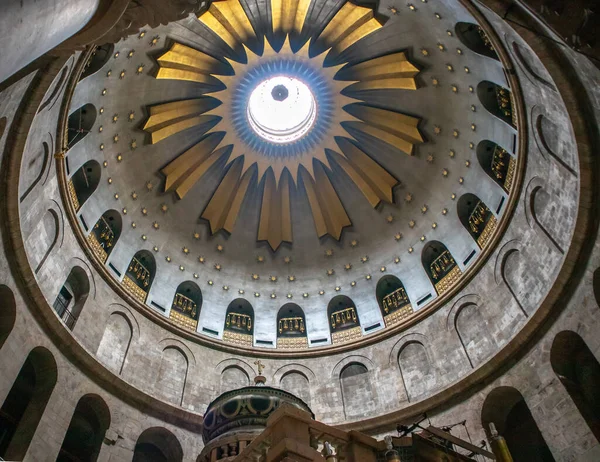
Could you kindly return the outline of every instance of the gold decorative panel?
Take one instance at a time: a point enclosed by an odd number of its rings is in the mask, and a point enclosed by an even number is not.
[[[229,343],[245,347],[253,347],[253,336],[250,334],[246,334],[225,330],[223,334],[223,340]]]
[[[80,206],[75,189],[74,185],[72,180],[68,180],[68,189],[69,195],[76,212],[79,211]]]
[[[140,288],[133,279],[126,275],[122,282],[123,286],[127,289],[129,293],[142,303],[146,303],[147,292]]]
[[[385,316],[384,317],[385,326],[388,327],[400,323],[404,319],[408,318],[413,312],[412,305],[408,304]]]
[[[458,266],[454,266],[440,281],[435,284],[436,291],[440,296],[444,293],[454,285],[459,279],[462,274],[461,270]]]
[[[243,331],[252,332],[252,318],[250,315],[233,312],[229,312],[226,317],[226,329],[236,330]]]
[[[191,331],[195,332],[197,329],[198,321],[184,314],[179,312],[172,308],[170,312],[169,318],[178,326]]]
[[[504,183],[504,187],[506,191],[510,193],[512,189],[512,187],[516,166],[516,161],[514,157],[510,156],[508,167],[505,180]]]
[[[278,337],[277,340],[277,349],[303,349],[308,348],[308,339],[305,337]]]
[[[409,304],[409,300],[405,290],[403,287],[399,287],[399,288],[384,297],[382,301],[382,306],[383,310],[386,315],[405,306]]]
[[[106,252],[96,237],[95,233],[92,231],[88,236],[88,242],[94,253],[101,262],[104,263],[106,262],[108,256]]]
[[[362,335],[361,327],[359,326],[353,328],[334,332],[331,335],[333,345],[334,344],[338,344],[347,342],[359,339]]]
[[[477,240],[477,242],[480,248],[484,248],[490,240],[497,225],[497,221],[496,217],[492,215],[488,221],[483,231]]]

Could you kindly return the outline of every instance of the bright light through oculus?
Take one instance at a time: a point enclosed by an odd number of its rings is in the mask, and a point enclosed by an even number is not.
[[[271,142],[281,144],[290,143],[300,139],[309,132],[315,121],[317,113],[317,105],[314,97],[308,86],[296,78],[283,75],[278,75],[262,81],[252,92],[248,100],[247,115],[250,126],[261,138]]]

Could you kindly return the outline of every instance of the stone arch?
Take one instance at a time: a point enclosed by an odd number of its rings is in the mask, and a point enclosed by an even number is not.
[[[423,248],[421,256],[421,262],[426,273],[431,282],[434,286],[437,293],[441,295],[451,288],[454,283],[458,280],[462,273],[454,258],[445,245],[438,241],[429,241]]]
[[[290,302],[283,305],[278,312],[277,317],[277,347],[286,349],[307,348],[308,344],[305,315],[304,312],[299,305]]]
[[[507,193],[510,193],[516,167],[516,160],[514,156],[501,146],[489,140],[483,140],[477,144],[476,153],[478,161],[481,167],[487,175]]]
[[[95,160],[89,160],[82,165],[71,177],[68,182],[68,186],[70,198],[76,211],[79,211],[80,209],[96,190],[100,182],[102,170],[99,163]]]
[[[592,432],[598,441],[600,441],[600,400],[598,396],[598,389],[600,389],[600,364],[586,343],[577,333],[570,331],[562,331],[556,335],[551,348],[550,355],[551,366],[560,381],[563,385]]]
[[[311,401],[310,382],[307,376],[298,370],[291,370],[285,373],[284,373],[279,382],[280,388],[300,398],[310,407]]]
[[[356,307],[351,298],[344,295],[337,295],[331,299],[328,305],[327,312],[332,343],[342,343],[360,338],[362,335],[362,331],[360,321]]]
[[[160,364],[156,378],[156,390],[158,395],[163,399],[174,404],[181,406],[183,402],[184,395],[189,366],[189,362],[188,357],[180,347],[172,345],[168,345],[162,351]]]
[[[390,326],[398,323],[410,315],[413,311],[411,303],[404,286],[400,279],[393,275],[384,275],[378,282],[376,288],[376,298],[383,318],[386,326]]]
[[[253,343],[254,321],[254,310],[251,304],[243,298],[239,298],[232,301],[227,308],[225,321],[224,325],[223,340],[232,343],[248,347],[252,347]]]
[[[508,43],[508,35],[505,35],[505,39],[507,43],[512,50],[513,55],[516,57],[516,62],[521,65],[524,70],[538,82],[541,83],[552,90],[556,92],[555,86],[539,72],[535,68],[536,66],[530,61],[533,59],[530,52],[513,40],[511,44]]]
[[[515,388],[508,386],[500,386],[490,392],[483,403],[481,417],[482,424],[489,438],[490,435],[490,424],[494,424],[499,434],[505,438],[511,454],[516,461],[540,462],[555,461],[540,431],[522,394]],[[527,434],[527,439],[521,436]]]
[[[513,104],[511,91],[501,86],[489,81],[481,81],[477,87],[477,95],[481,103],[488,112],[500,120],[515,128],[517,127],[515,110]]]
[[[215,366],[215,372],[220,375],[225,369],[231,366],[235,366],[241,368],[245,372],[248,377],[252,377],[256,375],[256,371],[251,365],[244,361],[240,359],[234,358],[230,358],[222,361]]]
[[[0,284],[0,350],[12,331],[16,320],[16,301],[12,290],[8,286]]]
[[[229,365],[223,369],[220,375],[220,393],[248,386],[251,384],[250,377],[245,370],[237,365]]]
[[[181,444],[173,433],[166,429],[161,427],[152,427],[143,431],[137,439],[134,451],[132,462],[158,462],[162,461],[177,462],[182,462],[183,458],[183,450]]]
[[[116,209],[110,209],[105,212],[98,220],[88,236],[88,240],[96,256],[104,263],[106,262],[119,239],[122,231],[122,216]]]
[[[32,242],[32,248],[29,253],[34,263],[35,269],[35,274],[39,273],[47,259],[54,249],[58,241],[61,234],[59,214],[52,208],[48,208],[37,225],[33,233],[31,233],[28,241]],[[36,260],[37,256],[41,256],[40,260]]]
[[[458,300],[451,309],[449,316],[453,314],[453,326],[458,336],[467,358],[473,369],[481,364],[494,353],[496,345],[488,330],[486,322],[481,313],[480,308],[481,300],[479,296],[468,296],[468,295]]]
[[[72,148],[89,134],[94,125],[97,115],[96,107],[93,104],[89,103],[80,107],[69,115],[67,123],[67,150]]]
[[[0,444],[0,456],[6,460],[23,460],[41,419],[57,381],[57,364],[51,352],[43,347],[36,347],[29,353],[6,398],[0,410],[0,415],[6,416],[5,436]]]
[[[101,70],[111,57],[114,51],[114,44],[105,44],[96,47],[89,58],[80,77],[80,81],[96,73]]]
[[[37,112],[38,114],[47,108],[50,110],[56,103],[59,94],[62,89],[66,86],[67,82],[67,77],[69,74],[75,60],[76,59],[72,56],[63,67],[58,78],[59,79],[55,79],[56,83],[52,91],[45,100],[40,106]]]
[[[342,367],[339,373],[339,379],[345,418],[349,419],[358,418],[377,410],[377,405],[376,394],[371,382],[371,372],[363,362],[354,360],[349,362]]]
[[[196,331],[202,305],[202,292],[198,285],[192,281],[185,281],[178,286],[175,292],[169,316],[174,323],[185,329]]]
[[[276,370],[274,374],[272,379],[273,383],[280,383],[282,377],[287,373],[293,371],[297,371],[301,373],[307,377],[310,383],[316,381],[316,375],[311,369],[304,365],[297,363],[291,363],[283,366]]]
[[[101,362],[107,367],[120,375],[122,373],[133,336],[133,326],[128,316],[124,312],[114,311],[108,318],[96,355]]]
[[[461,196],[457,203],[457,212],[460,222],[481,249],[487,245],[492,235],[497,223],[496,216],[480,198],[474,194],[470,193],[466,193]]]
[[[99,396],[94,394],[88,394],[80,398],[75,409],[59,452],[58,460],[70,460],[91,461],[96,460],[99,454],[104,438],[106,432],[110,426],[111,420],[110,410],[103,399]]]
[[[7,121],[8,121],[7,117],[3,116],[5,117],[0,117],[0,140],[1,140],[3,136],[7,126]]]
[[[90,284],[88,275],[84,269],[79,266],[74,266],[70,272],[56,297],[53,307],[56,313],[70,330],[72,331],[82,311],[90,292]]]
[[[154,257],[148,250],[139,250],[132,258],[123,280],[123,284],[134,297],[141,302],[145,303],[149,291],[156,275],[156,262]]]
[[[404,386],[407,396],[407,400],[410,402],[421,396],[425,395],[436,387],[437,376],[431,356],[424,344],[419,339],[413,338],[406,338],[398,352],[397,361]]]
[[[545,210],[549,209],[552,201],[552,197],[547,191],[544,181],[538,177],[533,177],[527,186],[525,193],[525,211],[527,220],[531,228],[535,230],[541,237],[545,239],[547,243],[561,254],[565,253],[558,241],[552,235],[543,222],[543,215]]]
[[[509,248],[501,254],[500,273],[501,279],[509,291],[516,303],[518,307],[525,316],[525,317],[529,317],[529,315],[522,304],[517,295],[508,275],[510,268],[514,265],[518,265],[515,261],[520,255],[520,249],[516,248]]]
[[[49,172],[50,164],[50,146],[45,140],[42,144],[37,156],[36,156],[27,164],[27,171],[21,173],[22,177],[29,177],[33,176],[33,179],[20,198],[21,204],[26,198],[40,182],[46,173]]]
[[[476,53],[499,61],[499,58],[484,30],[479,25],[465,22],[458,22],[455,26],[455,31],[456,35],[463,45],[464,45],[472,51]]]
[[[572,167],[558,155],[558,143],[557,134],[559,133],[558,126],[549,118],[541,107],[536,105],[531,109],[531,126],[534,127],[533,133],[535,141],[544,159],[548,160],[548,157],[572,175],[576,177],[578,176],[574,168]]]

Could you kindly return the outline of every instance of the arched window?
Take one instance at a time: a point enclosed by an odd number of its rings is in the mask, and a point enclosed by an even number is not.
[[[73,175],[68,182],[68,186],[70,198],[76,211],[78,211],[95,191],[99,184],[101,176],[101,171],[100,164],[94,160],[90,160],[78,169]]]
[[[437,293],[441,295],[451,288],[460,277],[462,273],[450,252],[443,244],[437,241],[430,241],[424,248],[422,252],[422,264],[431,281],[434,285]]]
[[[598,441],[600,441],[600,398],[597,393],[600,388],[600,364],[583,339],[573,331],[564,331],[557,334],[552,345],[550,356],[552,368],[565,388]]]
[[[164,428],[158,427],[152,427],[144,431],[137,439],[134,451],[132,462],[181,462],[183,459],[183,450],[177,438],[169,431]]]
[[[14,295],[11,289],[4,285],[0,285],[0,350],[4,343],[12,331],[16,318],[16,304]]]
[[[65,282],[61,288],[53,305],[55,310],[58,315],[69,329],[73,330],[89,294],[90,286],[87,274],[82,268],[76,266],[70,272]]]
[[[85,66],[80,78],[80,81],[87,77],[92,75],[99,71],[108,61],[113,54],[114,48],[114,44],[105,44],[95,48]]]
[[[280,308],[277,318],[277,348],[290,349],[307,348],[308,344],[305,317],[304,313],[301,307],[294,303],[287,303]]]
[[[284,390],[295,395],[304,401],[309,407],[311,402],[310,388],[309,379],[302,373],[298,371],[289,371],[282,376],[280,382],[280,387]]]
[[[499,60],[498,56],[486,33],[480,26],[472,23],[460,22],[455,25],[455,31],[457,36],[462,43],[475,53],[495,59]]]
[[[149,251],[143,250],[137,252],[132,259],[130,263],[123,281],[123,285],[127,288],[131,295],[144,304],[156,273],[156,263],[154,258]]]
[[[240,388],[245,387],[250,385],[250,379],[247,373],[241,368],[235,365],[233,365],[225,368],[222,372],[220,378],[220,392],[223,393],[227,391],[234,390]]]
[[[457,210],[458,216],[461,222],[480,248],[484,248],[489,241],[497,225],[497,219],[493,213],[480,198],[470,192],[461,196],[457,204]]]
[[[238,298],[230,303],[227,309],[223,337],[224,341],[247,347],[253,347],[253,342],[254,316],[254,311],[250,303],[246,299]]]
[[[425,347],[420,341],[410,341],[403,346],[398,355],[398,363],[409,402],[415,401],[417,397],[423,396],[435,388],[436,384],[436,373]]]
[[[88,241],[96,256],[104,263],[112,251],[121,234],[122,228],[122,219],[120,213],[115,210],[107,210],[97,222],[88,237]]]
[[[489,437],[490,433],[490,424],[494,424],[499,435],[504,436],[514,462],[554,462],[554,458],[545,441],[521,393],[513,387],[502,386],[491,391],[484,402],[482,410],[482,424]]]
[[[4,460],[23,460],[40,421],[57,380],[57,365],[50,351],[42,347],[37,347],[30,352],[26,359],[5,400],[0,410],[0,457]]]
[[[328,315],[332,344],[348,342],[360,338],[362,334],[359,317],[354,303],[349,297],[342,295],[338,295],[329,302],[327,311]]]
[[[106,432],[110,426],[111,418],[109,409],[103,399],[96,395],[84,395],[79,401],[72,417],[57,458],[57,462],[86,461],[95,461],[99,454],[103,441]]]
[[[510,193],[515,172],[516,166],[516,160],[511,154],[500,146],[488,140],[482,140],[477,147],[477,157],[480,164],[484,171],[498,184],[508,193]]]
[[[202,293],[197,284],[191,281],[186,281],[178,286],[174,297],[169,317],[177,325],[181,327],[195,332],[197,328],[202,302]]]
[[[96,119],[97,113],[95,106],[89,103],[72,112],[69,116],[67,124],[67,149],[70,149],[88,135],[91,131]]]
[[[477,87],[477,94],[480,101],[488,112],[515,128],[517,127],[517,116],[514,107],[513,97],[510,90],[489,81],[481,81]]]
[[[386,326],[390,326],[398,323],[413,313],[413,309],[402,282],[396,277],[392,275],[386,275],[381,278],[378,283],[376,289],[376,297]]]
[[[372,388],[369,371],[363,364],[356,362],[352,362],[344,367],[340,374],[340,384],[344,409],[345,418],[356,418],[361,417],[377,408],[374,390]]]

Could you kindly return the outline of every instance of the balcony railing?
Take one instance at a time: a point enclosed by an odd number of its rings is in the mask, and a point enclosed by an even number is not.
[[[77,317],[74,316],[66,307],[59,304],[58,306],[55,306],[55,310],[65,325],[71,330],[73,330],[77,321]]]

